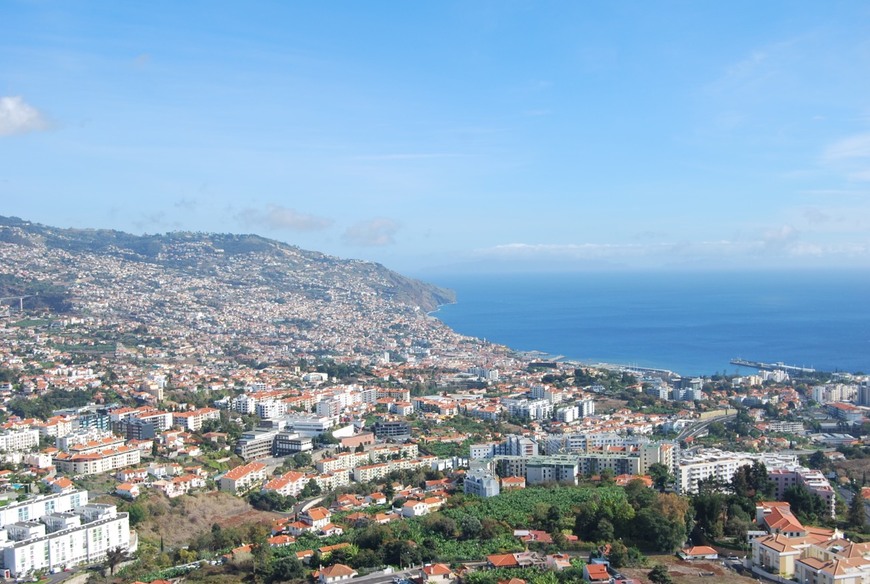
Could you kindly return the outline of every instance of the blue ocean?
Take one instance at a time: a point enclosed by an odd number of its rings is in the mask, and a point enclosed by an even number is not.
[[[466,275],[429,277],[429,281],[456,290],[458,303],[441,307],[434,315],[460,333],[479,337],[523,351],[539,351],[587,363],[601,362],[668,369],[684,375],[705,375],[751,371],[728,364],[734,358],[811,367],[825,371],[870,372],[870,274],[859,272],[811,272],[729,273],[602,273],[510,275]]]

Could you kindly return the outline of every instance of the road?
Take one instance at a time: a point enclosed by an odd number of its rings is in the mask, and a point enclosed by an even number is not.
[[[395,571],[388,573],[376,573],[365,576],[353,578],[354,584],[364,583],[365,584],[391,584],[396,578],[403,579],[407,579],[418,575],[420,567],[413,567],[402,571]]]
[[[706,430],[709,425],[715,422],[721,422],[729,418],[735,417],[736,413],[734,414],[729,414],[694,423],[684,428],[678,435],[676,439],[678,441],[683,441],[690,437],[697,437],[702,431]]]

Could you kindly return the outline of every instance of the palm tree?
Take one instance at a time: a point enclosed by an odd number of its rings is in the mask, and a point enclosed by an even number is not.
[[[121,547],[117,547],[111,548],[107,551],[106,563],[110,569],[110,575],[113,576],[115,567],[127,559],[127,555],[126,550]]]

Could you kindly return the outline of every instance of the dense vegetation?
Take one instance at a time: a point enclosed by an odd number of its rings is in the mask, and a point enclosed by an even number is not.
[[[13,297],[22,296],[30,296],[24,299],[24,306],[28,312],[48,310],[56,314],[64,314],[71,310],[70,294],[67,288],[54,283],[35,279],[27,280],[8,274],[0,274],[0,297],[9,299],[3,303],[11,307],[14,312],[18,310],[17,300]]]
[[[33,399],[18,397],[9,401],[7,405],[8,411],[22,418],[32,418],[47,419],[51,417],[53,411],[60,409],[85,406],[92,401],[95,390],[75,390],[71,391],[59,390],[51,390]]]

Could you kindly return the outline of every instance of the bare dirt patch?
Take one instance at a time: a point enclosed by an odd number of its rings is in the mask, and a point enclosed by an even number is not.
[[[184,496],[171,500],[158,493],[151,494],[146,501],[141,502],[147,512],[146,520],[135,527],[140,537],[153,540],[163,540],[164,545],[169,548],[176,548],[187,544],[199,535],[211,530],[212,525],[216,523],[224,527],[238,526],[253,523],[263,523],[269,525],[281,514],[255,510],[243,499],[221,492],[211,492]]]
[[[668,568],[668,572],[675,584],[718,584],[724,581],[737,584],[750,584],[756,582],[754,578],[742,576],[722,565],[721,561],[703,560],[686,562],[674,556],[649,556],[649,567],[640,569],[632,568],[621,569],[620,572],[629,577],[635,578],[644,583],[649,582],[647,575],[653,566],[657,564],[665,564]]]

